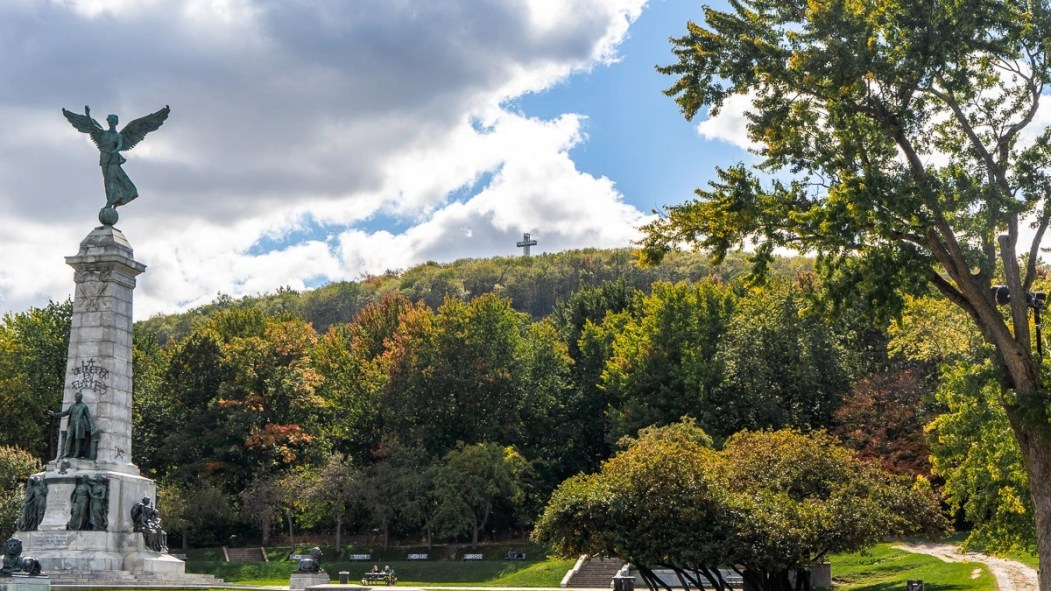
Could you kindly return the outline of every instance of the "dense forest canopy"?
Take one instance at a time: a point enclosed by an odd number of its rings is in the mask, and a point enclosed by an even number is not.
[[[472,260],[417,268],[301,293],[289,291],[238,300],[223,297],[200,309],[135,323],[133,455],[143,472],[161,483],[161,507],[175,544],[216,544],[234,533],[270,542],[274,534],[304,528],[325,533],[380,532],[384,541],[434,539],[477,541],[485,536],[520,534],[531,529],[557,485],[573,475],[594,473],[641,430],[676,424],[686,417],[711,436],[710,445],[720,448],[740,431],[791,428],[803,433],[829,433],[870,464],[907,476],[932,476],[924,425],[941,420],[937,433],[980,432],[983,414],[958,410],[984,404],[978,393],[963,389],[950,399],[937,367],[948,359],[932,359],[923,338],[862,305],[846,311],[830,304],[808,258],[776,258],[766,284],[748,283],[744,257],[733,257],[714,267],[699,255],[677,254],[654,268],[639,267],[629,251],[585,251],[516,259]],[[0,330],[2,394],[0,444],[23,448],[42,461],[50,456],[47,411],[60,403],[71,304],[67,302],[6,316]],[[938,444],[940,473],[960,484],[949,500],[967,512],[970,500],[984,494],[974,520],[995,500],[966,478],[970,451]],[[946,304],[934,295],[910,303],[931,329],[954,330],[956,321],[929,312]],[[976,363],[982,352],[962,346],[951,353],[953,363]],[[35,419],[17,411],[32,401],[44,416]],[[21,490],[16,482],[3,493],[12,507]],[[886,413],[905,402],[913,412]],[[1005,522],[993,520],[984,531],[995,532]],[[325,483],[341,483],[336,496]]]

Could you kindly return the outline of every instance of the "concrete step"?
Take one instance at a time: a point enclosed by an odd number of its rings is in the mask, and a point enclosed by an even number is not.
[[[573,576],[567,584],[568,587],[577,588],[601,588],[610,587],[614,577],[624,565],[623,561],[616,559],[589,559]]]
[[[45,573],[51,581],[53,587],[65,587],[111,585],[122,586],[146,585],[150,586],[163,585],[171,585],[207,588],[211,586],[226,584],[223,580],[207,574],[189,573],[185,574],[161,573],[135,573],[127,571],[82,571],[78,572],[61,572]]]
[[[268,562],[264,549],[259,547],[246,547],[244,548],[226,548],[225,551],[229,562]]]

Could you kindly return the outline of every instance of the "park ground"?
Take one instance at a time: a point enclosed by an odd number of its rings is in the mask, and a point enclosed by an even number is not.
[[[909,580],[924,580],[925,591],[1037,591],[1035,559],[1030,555],[1002,558],[957,550],[957,539],[936,542],[913,540],[880,544],[866,552],[831,556],[834,586],[837,591],[904,591]],[[453,589],[471,589],[475,591],[529,589],[536,591],[559,588],[560,581],[574,561],[544,558],[523,561],[485,560],[481,561],[443,560],[418,561],[380,560],[381,566],[389,563],[399,574],[398,586],[449,591]],[[290,548],[269,548],[270,563],[227,563],[215,560],[214,551],[203,550],[191,551],[188,562],[188,571],[212,573],[232,584],[272,587],[286,586],[294,564],[286,560]],[[372,565],[360,562],[330,562],[323,566],[335,580],[339,571],[348,571],[353,583]]]

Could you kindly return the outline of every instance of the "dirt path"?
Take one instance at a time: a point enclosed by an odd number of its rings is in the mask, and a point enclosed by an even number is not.
[[[954,545],[929,542],[909,542],[894,546],[910,552],[930,555],[947,562],[977,562],[987,565],[997,582],[1000,591],[1038,591],[1037,570],[1019,562],[972,552],[959,552]]]

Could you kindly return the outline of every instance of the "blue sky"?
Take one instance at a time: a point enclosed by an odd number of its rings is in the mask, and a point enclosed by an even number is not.
[[[135,317],[179,311],[209,302],[219,293],[240,297],[287,287],[302,289],[431,261],[518,255],[515,243],[527,231],[538,241],[534,254],[582,247],[629,247],[653,208],[682,201],[712,176],[715,167],[747,158],[740,126],[743,108],[730,108],[719,120],[686,122],[662,90],[673,82],[653,69],[672,60],[668,38],[683,34],[687,19],[701,19],[701,4],[686,0],[353,0],[80,0],[65,2],[14,0],[0,4],[0,69],[8,83],[0,91],[0,114],[8,125],[0,139],[0,195],[9,229],[0,261],[0,308],[11,312],[65,298],[72,292],[72,272],[63,261],[94,226],[104,200],[96,147],[62,118],[60,108],[81,112],[87,103],[98,120],[116,112],[124,123],[169,104],[170,119],[127,154],[124,169],[140,189],[140,198],[120,209],[120,228],[147,269],[136,288]]]
[[[687,20],[701,21],[701,3],[688,0],[651,0],[631,27],[625,40],[618,48],[620,57],[617,63],[577,75],[543,92],[524,96],[515,101],[525,113],[546,118],[570,111],[585,114],[589,117],[583,127],[589,139],[572,150],[573,159],[581,170],[614,180],[625,199],[646,212],[688,199],[695,188],[713,178],[714,167],[750,157],[745,151],[724,142],[707,140],[698,133],[695,124],[684,120],[673,99],[662,94],[675,80],[656,72],[655,66],[672,64],[670,37],[684,35]]]

